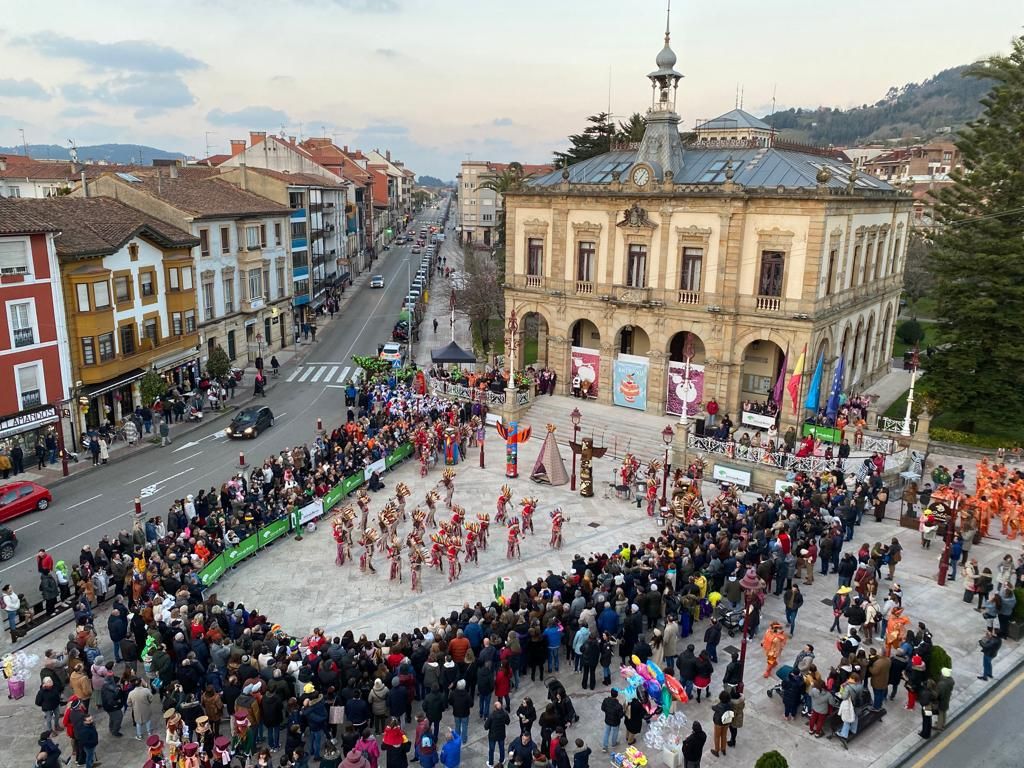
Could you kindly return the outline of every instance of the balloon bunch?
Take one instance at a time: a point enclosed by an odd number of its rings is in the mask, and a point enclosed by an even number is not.
[[[652,661],[643,664],[635,654],[631,658],[633,666],[625,665],[619,671],[627,681],[623,693],[625,701],[639,700],[649,714],[654,714],[660,708],[663,715],[669,715],[673,698],[683,704],[688,700],[683,686],[673,677],[664,673],[660,667]]]
[[[3,657],[0,667],[2,667],[2,673],[4,678],[24,682],[26,681],[39,661],[39,656],[35,654],[30,654],[20,651],[13,654],[9,653]]]
[[[683,736],[683,729],[687,722],[686,716],[681,711],[671,714],[664,714],[650,721],[644,734],[644,741],[647,747],[652,750],[659,750],[668,749],[677,752],[681,747]]]
[[[511,577],[498,577],[493,589],[495,599],[500,605],[504,606],[508,604],[508,598],[504,596],[505,589],[511,586],[512,581]]]

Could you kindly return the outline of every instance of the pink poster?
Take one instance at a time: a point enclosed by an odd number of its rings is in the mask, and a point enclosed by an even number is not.
[[[683,403],[686,403],[687,415],[691,417],[700,414],[703,397],[704,366],[691,363],[689,367],[689,375],[687,379],[686,362],[670,361],[667,380],[666,412],[670,414],[681,415]]]
[[[594,349],[572,346],[571,351],[571,374],[572,378],[579,376],[581,383],[581,387],[587,394],[589,398],[596,399],[598,394],[600,366],[600,351]]]

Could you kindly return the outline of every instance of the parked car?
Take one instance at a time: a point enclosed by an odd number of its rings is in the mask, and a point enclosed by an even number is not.
[[[225,431],[228,437],[235,438],[256,438],[260,432],[274,425],[275,421],[273,414],[270,408],[266,406],[255,406],[242,409],[235,416]]]
[[[404,361],[405,349],[402,344],[395,342],[389,342],[378,346],[379,350],[378,355],[380,359],[392,361],[398,360],[400,363]]]
[[[0,486],[0,522],[6,521],[35,510],[43,511],[52,503],[52,496],[49,490],[42,486],[30,481],[17,481]]]
[[[369,286],[371,288],[385,288],[385,283],[383,275],[377,274],[379,275],[372,275]]]
[[[18,540],[14,531],[6,527],[0,526],[0,561],[5,561],[13,558],[18,544]]]
[[[421,248],[417,245],[412,247],[411,252],[411,253],[416,254],[422,253],[421,252]]]

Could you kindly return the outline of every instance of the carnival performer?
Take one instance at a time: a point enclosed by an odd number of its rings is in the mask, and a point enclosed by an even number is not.
[[[365,530],[368,526],[368,519],[370,503],[370,498],[368,494],[364,489],[360,489],[357,494],[356,502],[360,510],[360,521],[359,530]]]
[[[360,570],[364,572],[368,571],[372,573],[377,573],[373,564],[374,545],[378,539],[379,535],[375,529],[367,527],[364,532],[358,543],[363,549],[360,559]]]
[[[389,540],[387,552],[390,563],[390,580],[402,582],[402,545],[396,535]]]
[[[465,563],[472,562],[479,565],[477,542],[480,524],[470,521],[466,523],[465,552]]]
[[[425,560],[425,556],[422,550],[419,546],[414,546],[409,548],[409,563],[412,591],[416,593],[422,592],[422,568]]]
[[[563,542],[563,535],[562,531],[564,523],[569,519],[563,515],[561,507],[557,507],[550,513],[551,517],[552,528],[550,542],[550,547],[554,549],[561,549]]]
[[[425,530],[426,513],[418,507],[413,510],[411,515],[413,526],[413,531],[421,540]]]
[[[429,449],[425,446],[419,447],[420,475],[422,479],[427,476],[429,468]]]
[[[520,541],[521,535],[520,524],[518,518],[513,517],[508,521],[507,526],[508,530],[507,537],[507,559],[521,559]]]
[[[395,490],[398,510],[402,523],[407,519],[406,504],[406,499],[411,495],[411,491],[405,483],[401,482],[396,484]]]
[[[905,616],[902,606],[895,606],[890,612],[890,617],[886,625],[884,654],[889,657],[893,651],[901,645],[906,638],[910,622],[909,618]]]
[[[355,510],[350,506],[345,506],[335,519],[332,526],[337,548],[336,565],[341,566],[352,557],[351,547],[352,543],[351,527],[355,517]]]
[[[462,529],[466,516],[466,511],[463,507],[456,505],[450,509],[452,509],[452,514],[449,523],[450,529],[452,534],[458,536],[462,536]]]
[[[443,568],[442,559],[444,551],[444,542],[441,534],[431,534],[431,544],[429,564],[429,568],[434,568],[443,573]]]
[[[449,568],[449,583],[453,582],[459,578],[461,574],[462,568],[459,558],[462,543],[460,537],[452,537],[448,540],[446,552]]]
[[[436,527],[437,525],[435,517],[436,513],[436,505],[440,497],[436,491],[432,489],[426,495],[425,502],[428,510],[426,518],[426,523],[432,527]]]
[[[477,513],[477,521],[479,525],[478,540],[479,548],[486,551],[487,547],[487,540],[490,521],[488,513]]]
[[[777,621],[773,621],[762,638],[761,645],[765,652],[766,658],[766,668],[763,674],[763,678],[769,678],[778,663],[779,658],[787,642],[787,638],[781,623]]]
[[[511,511],[509,508],[512,495],[511,488],[507,485],[503,485],[496,503],[496,524],[504,524],[506,520],[506,515]]]
[[[626,453],[619,471],[620,475],[621,485],[627,487],[631,487],[641,463],[630,453]]]
[[[522,521],[522,525],[523,535],[528,529],[532,535],[534,532],[533,517],[538,501],[536,497],[525,497],[519,502],[522,509],[521,513]]]
[[[647,513],[649,517],[655,517],[658,494],[658,484],[657,475],[661,467],[660,461],[653,460],[648,464],[647,477],[646,499],[647,501]]]
[[[452,500],[454,492],[454,479],[457,473],[449,467],[443,471],[441,482],[445,490],[445,503],[448,509],[452,509]]]

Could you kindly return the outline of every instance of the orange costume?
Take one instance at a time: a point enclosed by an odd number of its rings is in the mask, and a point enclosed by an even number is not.
[[[897,648],[905,640],[910,622],[909,618],[904,615],[902,607],[898,606],[892,609],[890,618],[887,624],[885,639],[885,656],[890,656],[893,650]]]
[[[778,660],[787,642],[787,637],[780,622],[773,622],[766,631],[761,642],[761,646],[765,652],[767,664],[763,677],[768,678],[778,663]]]

